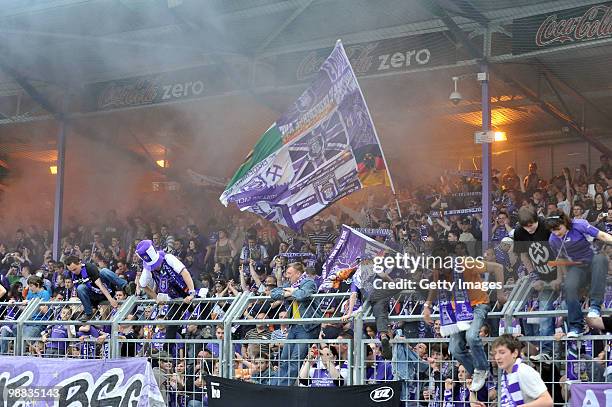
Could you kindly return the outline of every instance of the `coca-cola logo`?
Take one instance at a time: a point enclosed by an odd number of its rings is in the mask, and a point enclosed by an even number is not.
[[[158,87],[150,80],[139,80],[132,84],[123,85],[112,83],[105,87],[98,98],[98,107],[102,109],[149,104],[155,100],[158,94]]]
[[[605,5],[597,5],[590,8],[581,15],[563,19],[559,19],[556,13],[547,17],[538,28],[535,39],[537,47],[544,47],[555,43],[578,42],[606,38],[612,36],[612,7]]]
[[[371,69],[376,57],[372,53],[378,46],[380,42],[375,42],[364,44],[358,44],[346,47],[346,53],[356,74],[361,74],[366,73]],[[311,79],[319,70],[327,56],[321,54],[317,51],[312,51],[307,54],[298,65],[296,72],[296,78],[300,81]]]

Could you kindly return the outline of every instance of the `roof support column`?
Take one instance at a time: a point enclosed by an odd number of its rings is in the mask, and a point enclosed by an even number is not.
[[[63,117],[59,122],[59,129],[57,139],[57,168],[56,181],[53,226],[53,244],[52,248],[54,261],[59,261],[61,256],[62,220],[63,210],[63,196],[64,184],[65,162],[66,136],[66,131],[67,125],[66,121]]]

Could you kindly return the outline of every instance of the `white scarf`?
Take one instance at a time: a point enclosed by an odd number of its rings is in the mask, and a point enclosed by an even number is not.
[[[519,381],[518,371],[520,363],[522,362],[520,358],[517,359],[512,367],[511,373],[503,372],[502,385],[501,407],[517,407],[523,405],[524,403]]]

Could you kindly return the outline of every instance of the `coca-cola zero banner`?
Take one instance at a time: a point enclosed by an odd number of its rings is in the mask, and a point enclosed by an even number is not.
[[[513,54],[521,54],[529,52],[608,38],[612,35],[612,4],[611,2],[569,9],[513,20]]]
[[[86,90],[85,111],[92,111],[116,109],[144,105],[150,105],[221,94],[237,89],[244,85],[237,82],[246,75],[237,74],[245,67],[238,66],[231,69],[237,69],[235,77],[229,74],[230,69],[221,64],[217,64],[160,73],[95,83],[87,86]]]
[[[448,65],[456,63],[456,47],[441,33],[429,33],[420,35],[345,45],[346,53],[357,77],[367,75],[383,74],[392,72],[407,71],[433,66]],[[276,79],[277,85],[292,84],[298,82],[311,81],[319,70],[320,66],[330,53],[333,47],[279,55],[267,61],[271,65],[276,67]]]
[[[373,385],[330,387],[268,386],[211,376],[207,376],[208,407],[252,407],[254,404],[267,407],[332,407],[343,406],[376,407],[400,407],[400,382],[389,382]]]

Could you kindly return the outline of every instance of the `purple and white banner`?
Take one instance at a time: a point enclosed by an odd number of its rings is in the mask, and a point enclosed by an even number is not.
[[[360,269],[354,278],[358,278],[360,281],[361,288],[367,297],[373,288],[372,281],[374,274],[369,266],[374,257],[383,255],[386,252],[395,252],[391,248],[373,239],[346,225],[342,225],[341,233],[323,267],[322,276],[322,280],[328,280],[335,275],[341,270],[355,267],[360,261]]]
[[[571,407],[612,407],[612,383],[602,383],[598,384],[590,383],[576,383],[571,385]]]
[[[389,238],[393,236],[393,232],[391,229],[377,228],[358,228],[357,231],[366,235],[370,237],[382,237]]]
[[[376,185],[391,185],[381,146],[359,85],[341,43],[339,41],[331,54],[323,63],[314,81],[274,124],[264,133],[230,181],[220,200],[225,205],[234,202],[240,209],[254,212],[268,220],[299,230],[304,222],[339,199],[365,187]]]
[[[2,402],[0,406],[26,406],[37,407],[50,406],[59,407],[100,405],[113,406],[165,406],[164,401],[157,384],[151,367],[146,358],[108,359],[100,360],[59,359],[28,357],[11,357],[5,356],[0,359],[0,395]]]
[[[479,213],[482,213],[482,207],[474,207],[472,208],[457,209],[451,210],[447,210],[436,212],[430,212],[429,216],[430,215],[433,218],[441,217],[442,216],[459,215]]]

